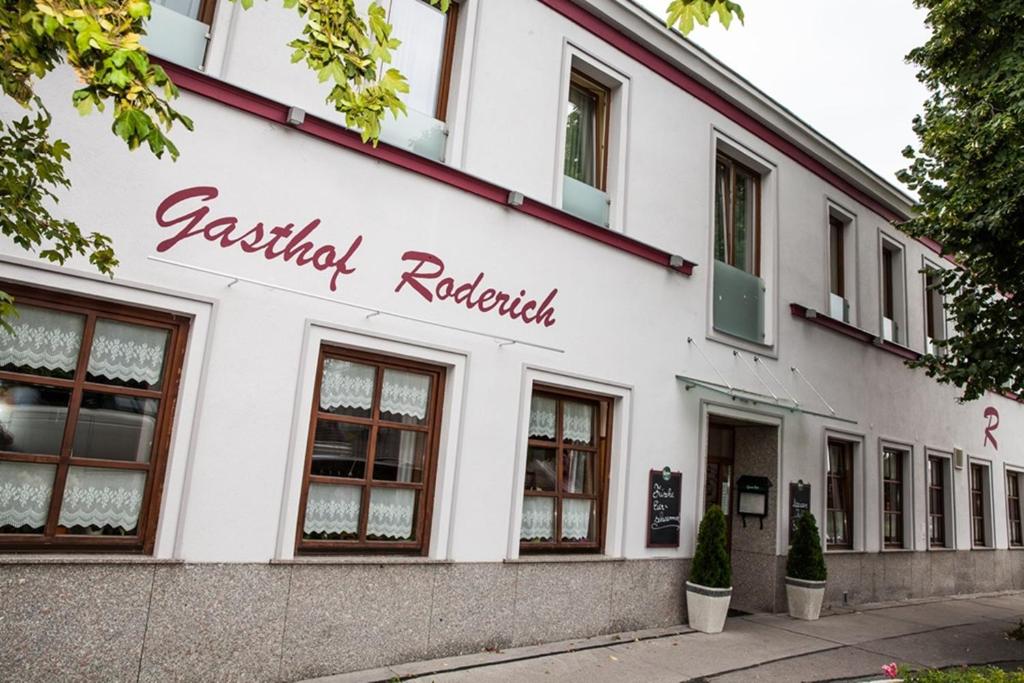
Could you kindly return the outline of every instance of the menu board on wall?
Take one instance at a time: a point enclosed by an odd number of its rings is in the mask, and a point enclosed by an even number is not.
[[[668,467],[661,470],[651,470],[649,481],[647,547],[655,547],[674,548],[680,545],[681,472],[672,472]]]
[[[789,498],[790,502],[789,527],[789,543],[792,543],[792,539],[796,529],[796,525],[801,515],[810,510],[811,490],[811,485],[802,481],[791,482],[789,486],[790,492]]]

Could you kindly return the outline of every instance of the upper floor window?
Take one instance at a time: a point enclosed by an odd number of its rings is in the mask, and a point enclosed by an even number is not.
[[[883,238],[881,254],[881,276],[880,280],[882,321],[882,336],[885,340],[897,343],[905,343],[905,298],[904,294],[905,278],[903,267],[903,253],[901,247]]]
[[[566,126],[565,162],[564,169],[566,176],[601,190],[606,190],[609,105],[610,93],[604,86],[574,70],[571,75]]]
[[[310,428],[298,537],[298,551],[401,551],[425,554],[429,532],[444,377],[443,368],[358,352],[325,347],[321,355]]]
[[[760,197],[761,175],[719,153],[716,164],[714,256],[716,260],[753,275],[760,275]]]
[[[834,211],[830,207],[828,219],[829,271],[829,317],[846,322],[851,321],[850,310],[851,306],[850,301],[852,297],[848,259],[852,255],[848,248],[849,237],[852,221]]]
[[[944,340],[946,336],[946,323],[943,297],[939,289],[942,272],[934,267],[926,267],[924,275],[925,279],[925,317],[926,339],[926,351],[933,354],[936,350],[933,343],[938,340]]]
[[[452,1],[446,13],[424,0],[390,0],[387,4],[389,22],[393,28],[393,35],[401,41],[401,45],[393,51],[391,64],[386,68],[397,68],[407,79],[411,91],[403,95],[403,100],[410,109],[442,121],[446,119],[459,7],[458,3]]]
[[[126,550],[152,552],[174,402],[188,322],[166,314],[78,299],[4,287],[17,296],[18,317],[11,321],[13,334],[0,330],[0,548],[19,550]]]
[[[216,6],[216,0],[153,0],[150,5],[152,14],[146,24],[146,33],[141,42],[149,52],[164,59],[194,69],[201,69],[204,63],[208,40]]]
[[[827,517],[826,532],[827,548],[832,549],[850,549],[854,548],[853,539],[854,490],[853,444],[839,440],[829,439],[827,447]]]
[[[610,401],[604,398],[545,388],[535,388],[531,402],[525,484],[520,536],[520,550],[598,550],[603,547],[608,464],[608,437],[610,430]]]

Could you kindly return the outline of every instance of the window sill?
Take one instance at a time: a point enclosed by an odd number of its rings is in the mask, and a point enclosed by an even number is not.
[[[882,553],[891,553],[895,554],[904,553],[910,553],[917,552],[914,548],[898,547],[891,547],[889,548],[883,548],[879,551]]]
[[[421,565],[443,565],[454,564],[451,560],[434,559],[420,556],[368,555],[319,555],[315,556],[298,556],[291,559],[270,559],[270,565]]]
[[[180,565],[185,564],[185,560],[175,559],[162,559],[149,556],[140,556],[109,554],[29,554],[1,553],[0,558],[0,565],[42,565],[65,564],[92,565]]]
[[[973,544],[970,550],[975,551],[994,551],[998,549],[991,546],[974,546]]]
[[[826,549],[823,554],[830,555],[844,555],[865,554],[865,551],[857,549]]]
[[[931,547],[931,546],[926,549],[928,553],[929,552],[936,552],[940,553],[945,552],[956,552],[957,548],[954,547],[938,546]]]
[[[587,554],[567,554],[549,554],[525,555],[518,558],[507,558],[503,560],[504,563],[515,564],[567,563],[578,562],[625,562],[625,558],[621,557],[613,557],[605,555]]]

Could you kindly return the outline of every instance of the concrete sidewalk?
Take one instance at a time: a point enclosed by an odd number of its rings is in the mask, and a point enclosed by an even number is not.
[[[399,679],[441,683],[525,681],[578,681],[582,683],[609,681],[635,681],[677,683],[696,679],[725,683],[756,681],[828,681],[881,675],[881,666],[892,661],[924,667],[943,667],[961,664],[1024,662],[1024,641],[1007,640],[1004,634],[1024,617],[1024,592],[864,606],[822,617],[818,622],[802,622],[783,615],[762,614],[730,618],[722,635],[706,635],[681,627],[623,634],[402,665],[317,679],[318,683],[366,683]]]

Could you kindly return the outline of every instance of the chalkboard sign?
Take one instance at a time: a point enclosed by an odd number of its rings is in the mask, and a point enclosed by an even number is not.
[[[810,510],[811,492],[811,485],[802,481],[791,482],[789,486],[790,490],[790,529],[789,533],[790,543],[795,532],[797,522],[802,514]]]
[[[680,472],[671,472],[667,467],[663,470],[650,470],[649,491],[647,547],[659,547],[674,548],[680,546],[680,520],[681,482],[682,476]]]

